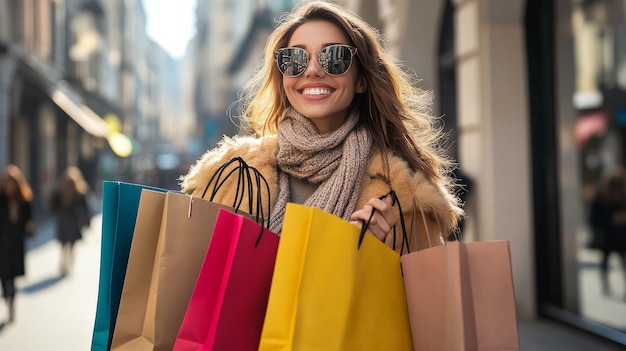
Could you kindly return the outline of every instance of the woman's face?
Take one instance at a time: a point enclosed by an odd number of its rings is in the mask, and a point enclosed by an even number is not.
[[[288,47],[301,47],[310,54],[309,64],[304,73],[297,77],[283,76],[283,85],[288,99],[292,107],[297,111],[312,121],[320,133],[326,133],[336,130],[343,124],[347,117],[348,109],[356,93],[365,91],[364,79],[359,77],[358,70],[354,56],[352,65],[344,75],[338,76],[332,76],[323,71],[318,62],[318,54],[323,48],[331,44],[350,44],[349,40],[339,27],[327,21],[319,20],[303,24],[294,31],[288,43]]]

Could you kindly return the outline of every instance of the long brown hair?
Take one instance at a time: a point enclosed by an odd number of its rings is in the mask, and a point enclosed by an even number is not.
[[[240,100],[243,106],[243,117],[249,120],[256,135],[275,134],[282,117],[290,106],[282,84],[282,77],[274,60],[274,51],[287,45],[294,31],[304,23],[319,20],[327,21],[336,25],[348,36],[351,45],[357,48],[356,63],[357,68],[367,83],[367,92],[355,96],[352,107],[358,109],[360,121],[369,131],[375,144],[382,152],[383,157],[386,157],[386,150],[390,150],[405,160],[414,171],[419,170],[425,173],[433,180],[437,179],[447,185],[451,184],[448,176],[452,163],[445,156],[443,147],[444,135],[440,128],[435,127],[435,118],[431,116],[432,94],[416,87],[416,78],[407,72],[391,57],[384,51],[382,38],[379,32],[359,16],[340,6],[328,1],[305,1],[298,4],[292,12],[283,17],[267,41],[262,64],[240,94]],[[385,167],[388,171],[388,163],[385,158]]]
[[[18,200],[21,202],[28,202],[32,201],[33,193],[31,188],[19,167],[13,164],[9,164],[0,179],[0,193],[4,193],[4,185],[7,182],[14,182],[17,186],[18,191],[17,194]]]

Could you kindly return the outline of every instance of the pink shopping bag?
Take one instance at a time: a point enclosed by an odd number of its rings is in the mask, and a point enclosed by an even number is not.
[[[236,350],[241,351],[258,349],[271,283],[279,240],[279,236],[249,218],[227,211],[219,211],[210,243],[199,274],[173,349],[177,351],[218,350]]]

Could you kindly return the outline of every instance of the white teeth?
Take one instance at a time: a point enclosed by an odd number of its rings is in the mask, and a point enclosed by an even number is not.
[[[331,89],[325,88],[307,88],[302,90],[302,94],[307,95],[324,95],[329,94],[332,92]]]

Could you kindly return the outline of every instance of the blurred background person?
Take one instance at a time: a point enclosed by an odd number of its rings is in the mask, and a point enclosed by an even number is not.
[[[82,232],[83,228],[88,227],[91,220],[91,212],[87,201],[88,185],[83,176],[82,172],[76,167],[70,165],[64,172],[59,179],[58,184],[52,199],[52,210],[56,218],[56,237],[61,245],[60,268],[60,272],[62,276],[68,274],[73,267],[74,255],[74,243],[82,238]]]
[[[25,239],[34,233],[35,226],[31,208],[31,203],[33,195],[32,191],[22,172],[17,166],[10,164],[0,177],[0,278],[3,296],[7,303],[9,312],[8,323],[14,322],[15,312],[15,278],[25,274]]]
[[[607,296],[611,294],[611,290],[608,277],[609,269],[609,260],[611,253],[616,253],[620,256],[624,271],[626,273],[626,176],[622,169],[608,174],[604,180],[601,188],[591,205],[589,221],[593,236],[591,248],[599,248],[602,252],[601,271],[602,292]]]

